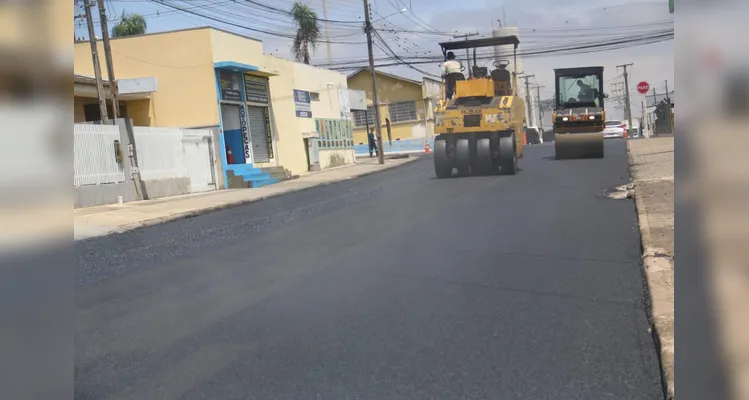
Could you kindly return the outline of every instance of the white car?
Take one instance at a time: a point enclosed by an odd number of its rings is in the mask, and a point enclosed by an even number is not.
[[[625,138],[626,125],[620,120],[607,120],[605,123],[604,134],[604,138]]]

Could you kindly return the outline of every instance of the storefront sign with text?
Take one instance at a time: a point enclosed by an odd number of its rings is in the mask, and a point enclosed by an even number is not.
[[[310,95],[308,91],[303,91],[294,89],[294,97],[296,116],[300,118],[312,118]]]

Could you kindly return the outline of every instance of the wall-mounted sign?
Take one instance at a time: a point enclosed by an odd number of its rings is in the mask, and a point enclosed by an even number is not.
[[[349,89],[348,88],[347,92],[349,99],[349,106],[350,110],[356,110],[365,111],[367,110],[366,93],[365,91]]]
[[[227,71],[219,70],[219,81],[221,93],[221,100],[234,101],[242,101],[241,92],[241,76],[240,74]]]
[[[303,91],[294,89],[294,100],[295,104],[296,116],[300,118],[312,118],[310,95],[308,91]]]
[[[268,103],[269,101],[267,79],[262,77],[248,75],[244,75],[245,93],[246,102]]]
[[[141,78],[135,78],[117,79],[117,93],[122,95],[126,94],[143,93],[150,93],[158,91],[157,79],[154,77],[143,77]]]
[[[317,138],[321,135],[318,132],[314,131],[312,132],[302,132],[301,135],[303,139],[313,138]]]
[[[239,109],[241,134],[243,142],[244,152],[246,163],[249,164],[251,163],[251,149],[250,138],[249,134],[248,125],[245,108],[244,106],[240,106]]]
[[[263,113],[265,121],[266,135],[268,154],[270,159],[274,158],[273,145],[273,139],[270,118],[269,107],[263,107]]]

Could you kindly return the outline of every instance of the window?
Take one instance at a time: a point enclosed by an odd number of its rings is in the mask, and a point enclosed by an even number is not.
[[[101,121],[101,114],[100,109],[98,103],[92,103],[84,105],[84,117],[86,122],[96,122]],[[120,102],[119,109],[120,113],[119,118],[129,118],[127,113],[127,109],[124,103]],[[107,112],[109,119],[113,118],[114,112],[113,114],[112,104],[108,102],[107,105]]]
[[[310,92],[310,100],[313,101],[320,101],[320,97],[319,93],[314,92]]]
[[[354,118],[356,127],[365,127],[368,125],[373,128],[375,124],[374,119],[374,111],[375,111],[373,106],[369,106],[367,112],[359,110],[354,110]]]
[[[408,121],[412,121],[417,120],[416,101],[411,101],[409,102],[402,102],[392,103],[388,104],[388,108],[390,116],[390,120],[394,123]]]
[[[610,120],[605,122],[606,126],[618,126],[622,125],[622,122],[618,120]]]
[[[602,100],[602,93],[599,93],[601,85],[598,74],[588,74],[580,76],[560,76],[558,83],[558,104],[564,108],[583,107],[600,107]]]

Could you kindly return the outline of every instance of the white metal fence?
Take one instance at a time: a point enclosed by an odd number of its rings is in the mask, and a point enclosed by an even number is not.
[[[202,129],[161,128],[147,127],[135,127],[134,132],[138,154],[138,160],[141,178],[145,180],[180,178],[190,178],[192,191],[201,191],[213,189],[214,180],[213,165],[211,158],[210,146],[211,130]]]
[[[141,127],[134,127],[133,131],[137,150],[140,175],[143,180],[154,180],[180,178],[190,178],[191,191],[195,192],[215,189],[215,174],[211,151],[212,143],[212,135],[210,129],[196,129]],[[94,185],[125,182],[124,166],[116,161],[115,154],[115,142],[120,140],[119,127],[110,125],[75,124],[74,165],[75,165],[74,186]],[[126,149],[122,148],[123,156],[127,158]]]
[[[187,177],[185,169],[185,161],[182,148],[182,130],[178,128],[133,127],[138,157],[138,163],[141,179],[146,180],[177,178]]]
[[[110,125],[74,124],[74,186],[96,185],[125,182],[125,177],[123,165],[117,162],[115,154],[115,142],[120,140],[119,127]]]
[[[190,179],[192,192],[200,192],[215,189],[215,172],[212,153],[212,136],[210,130],[188,129],[183,129],[183,134],[182,143],[185,162],[186,172]]]

